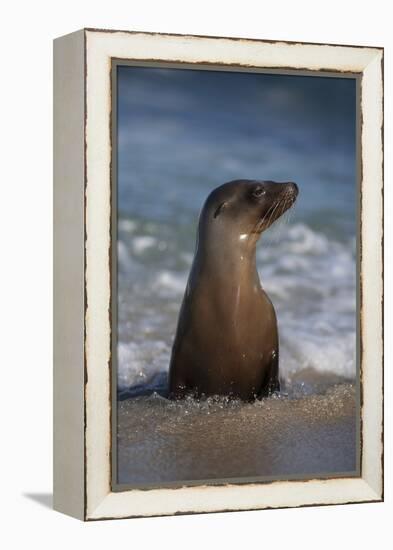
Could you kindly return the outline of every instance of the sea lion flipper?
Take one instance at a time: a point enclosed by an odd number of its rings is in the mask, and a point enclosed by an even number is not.
[[[280,391],[279,370],[279,354],[278,349],[272,351],[270,364],[268,369],[266,377],[263,384],[260,392],[259,397],[266,397],[271,395]]]

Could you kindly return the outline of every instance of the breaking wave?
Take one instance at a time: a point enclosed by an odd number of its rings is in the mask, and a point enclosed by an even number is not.
[[[278,318],[280,341],[280,371],[284,388],[307,388],[311,391],[328,380],[333,383],[338,379],[353,380],[356,374],[356,267],[354,238],[335,240],[303,223],[295,223],[280,231],[280,239],[277,243],[261,242],[257,249],[257,264],[262,284],[274,303]],[[118,383],[120,391],[134,387],[163,387],[169,364],[172,341],[176,327],[177,317],[192,260],[190,244],[193,240],[192,229],[187,242],[182,233],[156,223],[147,224],[137,220],[121,219],[119,225],[118,254],[119,287],[118,366]]]

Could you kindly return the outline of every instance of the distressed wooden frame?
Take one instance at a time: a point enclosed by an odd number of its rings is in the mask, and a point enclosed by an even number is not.
[[[55,40],[54,48],[54,280],[54,509],[84,520],[271,508],[378,501],[383,500],[383,54],[383,48],[279,42],[213,37],[171,35],[85,29]],[[112,492],[111,486],[111,151],[111,65],[113,59],[131,59],[137,62],[208,64],[249,69],[318,71],[359,74],[361,83],[360,279],[361,449],[361,473],[359,477],[200,486]]]

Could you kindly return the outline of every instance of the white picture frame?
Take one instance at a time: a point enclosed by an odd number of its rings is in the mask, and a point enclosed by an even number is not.
[[[84,29],[54,40],[54,211],[55,219],[54,242],[55,305],[54,352],[54,506],[56,510],[84,520],[287,507],[379,501],[383,499],[383,150],[383,48],[278,42],[256,40]],[[113,491],[111,483],[111,329],[111,169],[111,68],[113,59],[124,59],[147,63],[186,64],[197,67],[206,64],[243,69],[351,73],[359,74],[361,90],[360,111],[361,174],[360,183],[360,277],[359,316],[361,399],[361,471],[359,477],[216,485],[206,485]]]

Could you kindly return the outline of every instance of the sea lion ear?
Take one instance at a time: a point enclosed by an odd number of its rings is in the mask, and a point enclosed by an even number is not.
[[[216,218],[221,212],[225,207],[227,203],[224,201],[217,207],[214,213],[214,218]]]

